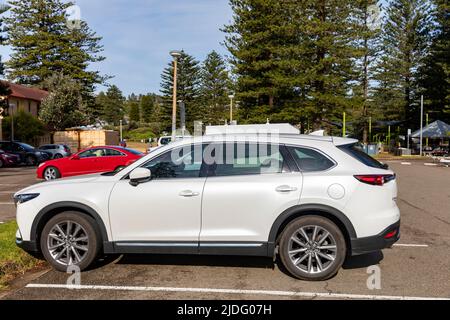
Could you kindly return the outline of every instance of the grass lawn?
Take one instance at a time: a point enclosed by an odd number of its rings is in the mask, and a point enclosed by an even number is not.
[[[10,281],[16,277],[35,267],[44,265],[44,262],[36,259],[32,257],[16,246],[15,241],[15,236],[17,228],[17,225],[15,221],[0,224],[0,290],[5,289]]]

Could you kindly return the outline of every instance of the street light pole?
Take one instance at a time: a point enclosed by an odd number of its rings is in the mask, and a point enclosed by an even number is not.
[[[232,123],[233,119],[233,100],[235,96],[232,93],[230,96],[229,94],[230,102],[230,124]]]
[[[171,51],[170,54],[173,58],[174,69],[173,80],[173,98],[172,119],[172,141],[176,140],[175,139],[176,131],[176,121],[177,115],[176,117],[177,111],[177,75],[178,59],[181,55],[181,51]]]
[[[423,152],[423,119],[423,95],[421,95],[421,107],[420,124],[420,156],[422,156]]]

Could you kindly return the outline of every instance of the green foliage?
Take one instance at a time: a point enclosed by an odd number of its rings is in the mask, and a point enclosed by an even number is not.
[[[101,119],[112,125],[119,125],[120,120],[122,120],[124,116],[125,112],[125,99],[122,94],[122,93],[118,87],[113,85],[108,88],[107,93],[100,92],[96,99],[96,103],[99,109],[100,109]]]
[[[130,122],[134,122],[138,123],[140,120],[140,103],[139,99],[136,95],[132,94],[128,98],[126,102],[126,108],[128,112],[129,120]]]
[[[91,31],[86,22],[80,21],[80,28],[69,28],[67,22],[66,9],[74,3],[58,0],[37,1],[33,0],[12,0],[8,3],[11,5],[10,15],[5,20],[8,33],[7,44],[12,47],[12,53],[7,65],[9,71],[8,78],[22,84],[41,85],[45,79],[49,78],[56,72],[60,72],[78,81],[82,87],[82,93],[86,102],[93,104],[92,97],[95,85],[103,82],[107,79],[96,71],[87,70],[90,63],[104,60],[100,54],[103,49],[99,42],[101,38]],[[88,112],[93,113],[92,109]]]
[[[140,104],[139,106],[141,114],[141,122],[149,124],[150,122],[155,120],[155,99],[154,95],[148,94],[146,95],[142,95],[140,98]]]
[[[224,60],[217,52],[212,51],[206,58],[201,67],[200,76],[201,76],[200,91],[201,104],[202,104],[204,112],[203,111],[202,121],[206,124],[223,124],[224,122],[229,116],[227,115],[229,103],[229,99],[228,97],[231,92],[230,87],[230,81]]]
[[[430,54],[424,59],[424,64],[419,71],[419,85],[423,90],[426,111],[432,113],[433,118],[442,120],[450,124],[450,18],[450,3],[446,0],[435,0],[434,19],[435,24],[434,35],[430,49]]]
[[[35,117],[28,113],[22,110],[13,115],[14,127],[14,139],[25,142],[32,142],[34,138],[43,135],[46,131],[44,123]],[[2,123],[3,131],[4,135],[11,138],[12,134],[11,129],[11,123],[12,121],[11,116],[8,116],[3,119]]]
[[[143,127],[132,130],[126,131],[124,133],[124,139],[131,141],[136,141],[147,140],[156,137],[154,133],[150,127]]]
[[[37,266],[44,265],[42,261],[37,260],[18,247],[15,242],[15,234],[17,230],[17,224],[15,221],[11,221],[4,224],[0,224],[0,290],[4,289],[10,281],[16,277]]]
[[[406,120],[406,127],[417,126],[417,113],[419,108],[418,99],[420,92],[418,84],[418,71],[423,64],[428,52],[430,41],[432,21],[432,16],[430,10],[430,4],[428,0],[390,0],[386,12],[386,18],[383,26],[382,39],[383,54],[378,65],[378,71],[375,78],[379,83],[375,99],[386,119]]]
[[[193,127],[193,122],[202,118],[203,111],[199,103],[199,98],[200,94],[199,90],[200,80],[200,71],[199,62],[189,55],[182,51],[182,55],[178,59],[177,100],[181,100],[185,103],[186,109],[186,121],[189,126]],[[173,62],[170,62],[167,68],[165,68],[161,76],[162,81],[160,91],[163,97],[162,103],[160,107],[159,120],[165,130],[171,130],[172,116],[173,78],[174,69]]]
[[[39,116],[48,126],[52,130],[64,130],[67,128],[78,126],[86,124],[86,107],[83,101],[82,92],[82,87],[79,83],[68,76],[61,73],[56,73],[44,81],[43,84],[49,90],[49,94],[42,102],[39,114]]]

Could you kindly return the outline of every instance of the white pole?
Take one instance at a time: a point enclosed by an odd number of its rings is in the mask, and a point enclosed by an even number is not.
[[[121,144],[123,140],[123,133],[122,124],[122,120],[120,120],[120,140]]]
[[[420,156],[422,156],[423,152],[423,119],[423,95],[421,95],[421,108],[420,125]]]

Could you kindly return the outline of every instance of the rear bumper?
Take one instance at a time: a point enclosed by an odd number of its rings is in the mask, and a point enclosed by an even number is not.
[[[359,255],[381,250],[382,249],[391,247],[395,243],[400,239],[400,220],[395,223],[391,225],[384,230],[379,234],[375,236],[353,239],[351,241],[351,256]]]

